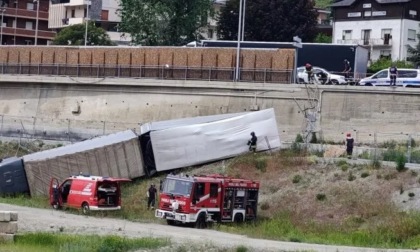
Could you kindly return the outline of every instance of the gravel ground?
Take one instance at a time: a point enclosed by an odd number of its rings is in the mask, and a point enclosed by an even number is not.
[[[59,232],[60,228],[65,233],[111,235],[118,235],[128,237],[145,237],[168,238],[174,244],[170,247],[160,249],[157,251],[177,251],[176,247],[184,246],[189,251],[217,251],[223,249],[234,249],[240,246],[248,247],[248,251],[311,251],[334,252],[351,252],[402,251],[414,251],[412,250],[390,250],[341,246],[331,246],[311,244],[275,241],[249,238],[245,236],[221,232],[213,230],[199,230],[191,228],[178,227],[155,224],[149,224],[132,222],[124,220],[77,215],[57,210],[31,208],[5,204],[0,203],[0,210],[5,211],[18,211],[18,220],[19,232]]]

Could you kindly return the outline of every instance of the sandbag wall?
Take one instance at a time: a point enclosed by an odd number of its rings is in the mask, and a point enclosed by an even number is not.
[[[177,47],[79,47],[57,46],[40,46],[36,47],[26,46],[1,46],[0,51],[0,63],[3,69],[7,66],[7,73],[83,76],[114,77],[154,77],[177,79],[198,79],[231,80],[236,66],[236,48],[199,48]],[[240,53],[240,66],[242,70],[241,80],[261,80],[268,79],[266,75],[273,75],[271,81],[287,81],[294,64],[294,49],[242,49]]]

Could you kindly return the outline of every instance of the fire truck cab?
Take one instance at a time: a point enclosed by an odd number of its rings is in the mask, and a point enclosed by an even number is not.
[[[198,228],[205,228],[209,222],[242,222],[256,219],[259,187],[259,181],[232,178],[216,174],[205,176],[198,176],[168,175],[165,180],[161,183],[159,207],[155,212],[155,217],[165,219],[169,225],[178,224],[193,224]]]
[[[120,182],[127,182],[132,180],[126,179],[116,178],[85,175],[80,175],[76,176],[72,176],[68,178],[60,185],[56,178],[52,178],[50,184],[49,197],[50,195],[50,203],[54,209],[58,209],[64,207],[82,209],[83,214],[87,214],[91,210],[117,210],[121,209],[121,195]]]

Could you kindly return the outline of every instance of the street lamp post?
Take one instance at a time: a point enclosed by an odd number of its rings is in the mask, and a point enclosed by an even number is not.
[[[238,25],[237,44],[236,66],[235,77],[235,81],[239,81],[240,76],[239,66],[240,68],[240,45],[242,29],[242,23],[243,5],[243,0],[240,0],[239,15]]]
[[[86,4],[87,5],[86,9],[87,7],[85,22],[86,23],[85,26],[86,24],[85,29],[85,43],[84,45],[86,48],[87,44],[87,38],[88,30],[89,14],[89,7],[90,1],[87,1]]]
[[[39,18],[39,12],[40,0],[34,0],[33,2],[37,4],[36,17],[36,22],[35,37],[34,45],[36,46],[37,45],[38,35]]]
[[[7,10],[3,8],[1,10],[0,8],[1,16],[1,26],[0,30],[1,28],[0,35],[0,45],[4,44],[3,43],[2,39],[3,37],[3,24],[4,12]]]
[[[241,41],[244,41],[244,37],[245,23],[246,6],[246,0],[244,0],[243,10],[242,25]]]

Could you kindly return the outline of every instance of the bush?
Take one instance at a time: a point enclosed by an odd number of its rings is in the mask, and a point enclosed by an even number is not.
[[[246,252],[249,250],[244,246],[242,245],[236,248],[236,252]]]
[[[396,158],[395,163],[396,161],[396,167],[397,171],[401,172],[402,171],[405,169],[405,164],[407,160],[405,156],[405,155],[400,153]]]
[[[363,172],[361,175],[362,178],[365,178],[369,176],[370,174],[367,172]]]
[[[324,201],[326,199],[326,195],[322,193],[320,193],[316,195],[316,199],[320,201]]]
[[[267,202],[263,202],[261,205],[261,210],[268,210],[270,207],[269,203]]]
[[[407,194],[409,195],[408,196],[411,198],[412,198],[416,195],[412,192],[411,192]]]
[[[347,165],[347,161],[345,160],[339,160],[337,163],[338,167],[339,166]]]
[[[257,169],[263,172],[267,171],[266,170],[267,165],[267,161],[265,157],[259,157],[261,158],[256,158],[255,161],[255,165]]]
[[[304,140],[301,134],[297,134],[295,139],[295,143],[303,143],[304,141]]]
[[[417,151],[413,151],[411,152],[410,161],[412,163],[420,163],[420,150],[415,150]]]
[[[348,176],[348,181],[354,181],[356,178],[352,173],[351,171]]]
[[[301,181],[302,177],[299,175],[295,175],[292,180],[293,183],[299,183]]]
[[[340,167],[343,172],[346,172],[348,170],[349,166],[346,164],[345,164]]]
[[[394,65],[398,67],[396,68],[412,68],[415,66],[411,63],[406,61],[393,61],[390,59],[385,58],[381,58],[376,61],[372,62],[373,63],[369,66],[368,71],[370,73],[375,73],[383,69],[385,69],[391,67],[391,65],[396,64]]]
[[[377,157],[375,159],[375,157],[371,160],[371,164],[370,164],[372,168],[377,169],[381,168],[382,163],[381,162]]]

